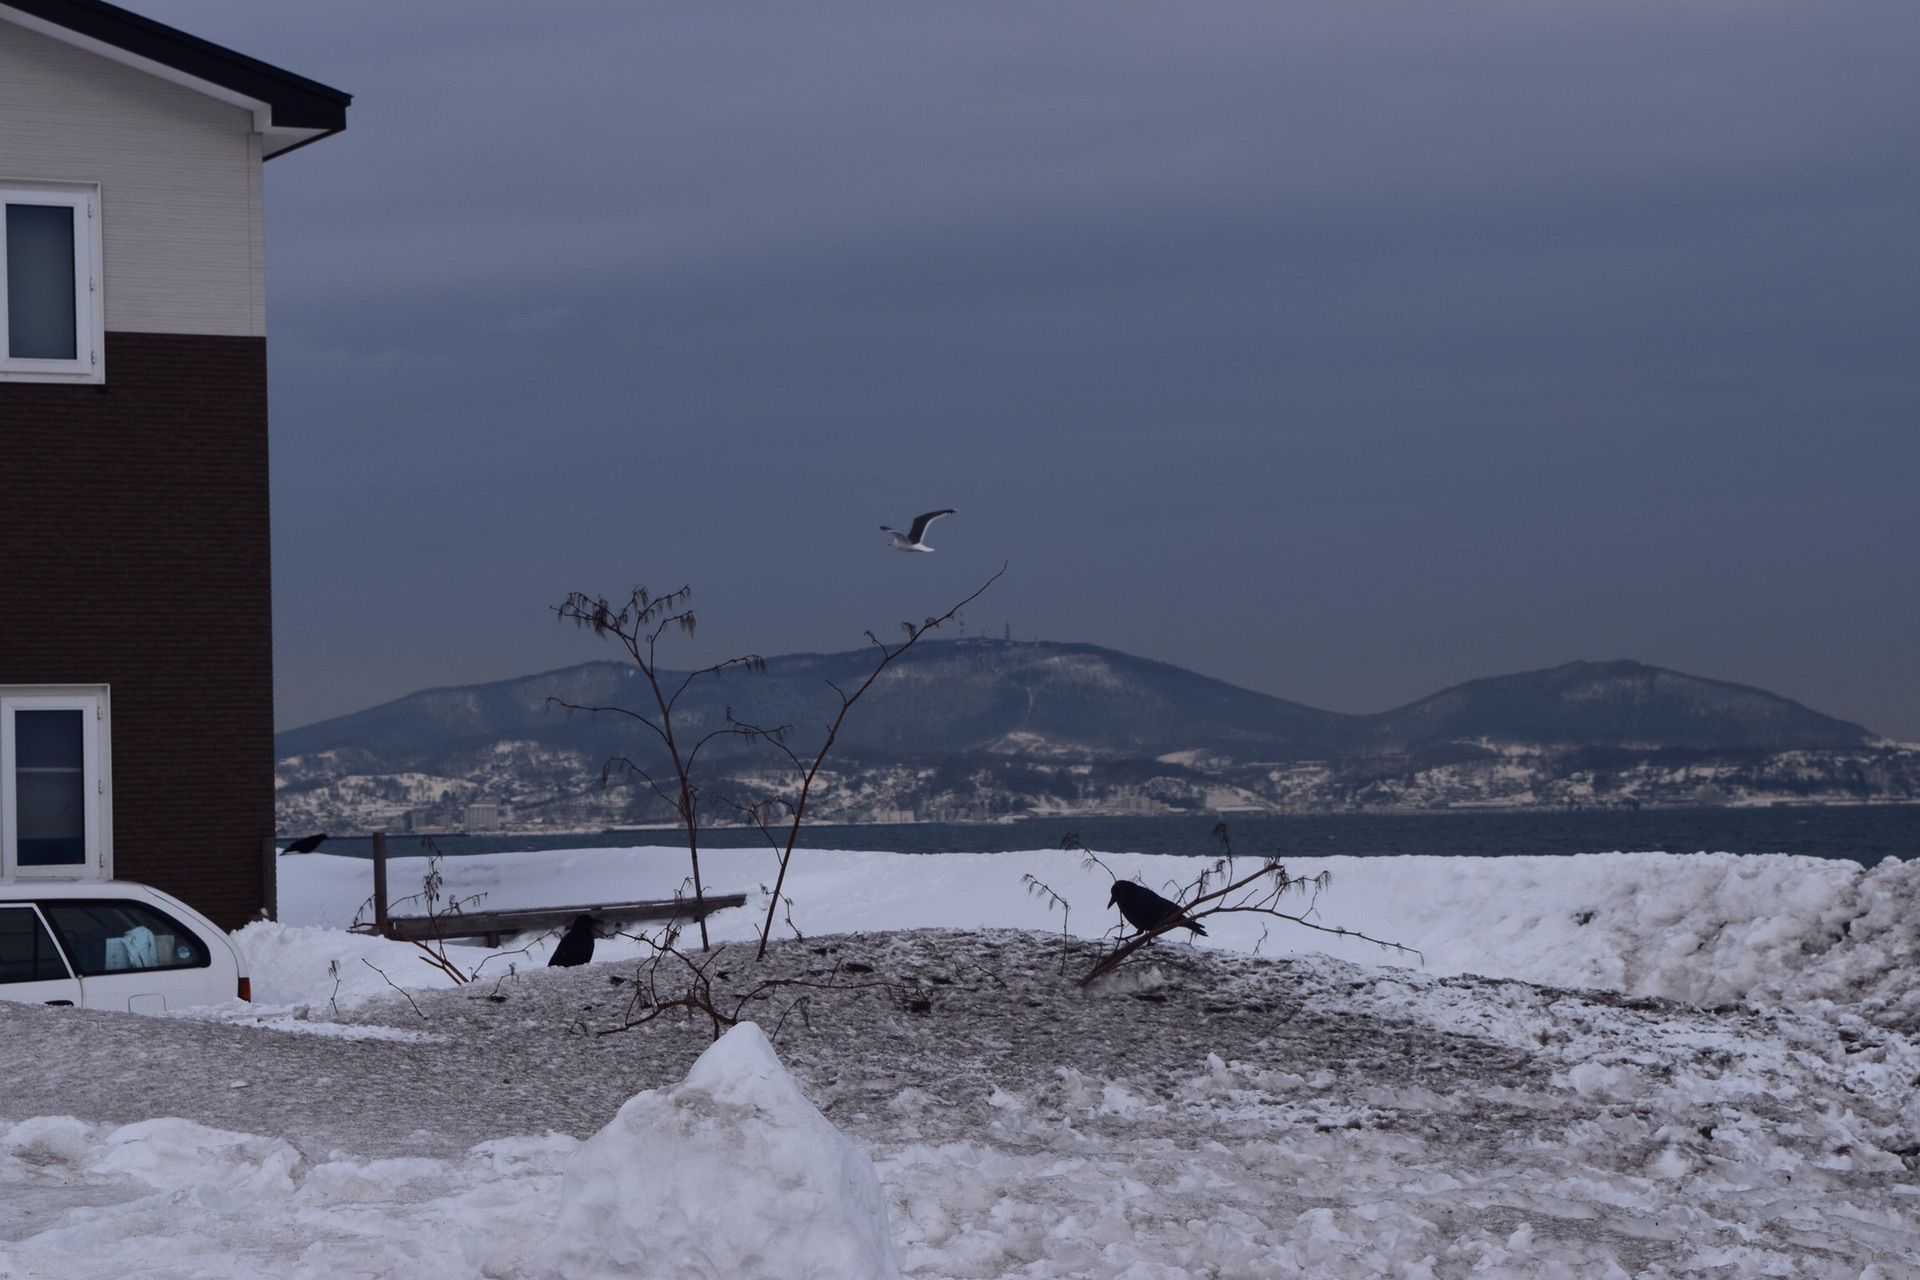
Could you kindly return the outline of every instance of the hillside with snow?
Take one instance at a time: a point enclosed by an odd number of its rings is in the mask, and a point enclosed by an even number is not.
[[[1221,810],[1274,812],[1869,802],[1920,798],[1920,749],[1879,741],[1865,729],[1764,691],[1627,661],[1587,662],[1467,682],[1394,710],[1365,716],[1323,711],[1095,645],[928,640],[890,666],[848,722],[810,803],[817,821],[975,821],[1016,816]],[[625,716],[566,710],[571,707],[650,707],[650,694],[632,665],[601,661],[493,684],[435,689],[277,736],[278,813],[282,831],[458,830],[468,804],[485,804],[519,830],[594,830],[664,819],[660,802],[619,768],[603,786],[602,766],[625,756],[648,766],[655,743]],[[860,651],[772,657],[761,672],[737,669],[692,681],[676,710],[680,732],[697,736],[738,720],[791,728],[794,747],[810,752],[839,705],[832,688],[857,688],[874,658]],[[747,805],[783,790],[779,759],[725,736],[709,744],[707,791]]]

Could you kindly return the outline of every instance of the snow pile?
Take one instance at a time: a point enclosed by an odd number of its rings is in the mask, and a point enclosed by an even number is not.
[[[452,976],[425,961],[419,949],[412,944],[347,932],[343,928],[256,922],[232,935],[249,962],[254,1003],[263,1007],[306,1004],[347,1006],[381,994],[391,994],[395,985],[419,990],[455,986]],[[488,967],[504,971],[511,961],[503,959]],[[471,960],[477,965],[482,957],[476,954]]]
[[[1890,985],[1920,942],[1920,862],[1888,859],[1870,870],[1852,862],[1785,855],[1613,853],[1569,857],[1326,859],[1335,884],[1319,901],[1319,918],[1419,948],[1427,972],[1446,975],[1472,973],[1564,987],[1595,988],[1707,1005],[1743,1000],[1767,1002],[1821,998],[1839,1001],[1897,1001],[1904,993]],[[1373,964],[1401,962],[1343,940],[1289,936],[1287,944]]]
[[[275,1026],[0,1003],[0,1040],[19,1063],[0,1102],[0,1139],[0,1277],[42,1280],[390,1276],[417,1278],[702,1274],[698,1261],[635,1261],[647,1245],[693,1238],[681,1192],[732,1214],[704,1241],[771,1258],[780,1277],[809,1245],[768,1244],[769,1222],[796,1229],[795,1188],[830,1197],[828,1141],[791,1126],[776,1134],[811,1180],[782,1185],[736,1121],[793,1105],[794,1086],[874,1161],[886,1215],[863,1220],[913,1280],[1218,1280],[1502,1277],[1907,1280],[1920,1274],[1920,1041],[1845,1013],[1695,1006],[1299,956],[1269,958],[1175,942],[1083,990],[1097,945],[1026,930],[916,931],[788,939],[758,965],[732,947],[711,965],[714,998],[729,1007],[765,980],[789,984],[749,1006],[778,1031],[779,1059],[729,1043],[714,1062],[705,1019],[664,1018],[620,1035],[636,975],[630,964],[525,969],[503,981],[363,1001],[338,1023],[429,1034],[425,1041],[281,1034]],[[639,1094],[667,1145],[622,1130]],[[712,1260],[710,1274],[752,1274],[739,1257]],[[597,1257],[554,1262],[575,1241]]]
[[[558,1279],[642,1275],[738,1280],[897,1280],[881,1186],[871,1161],[806,1099],[757,1025],[743,1021],[701,1055],[680,1085],[637,1095],[567,1163],[556,1224],[539,1252],[542,1271]]]
[[[1439,976],[1474,974],[1712,1005],[1741,1000],[1854,1004],[1879,1024],[1920,1029],[1920,996],[1903,977],[1920,961],[1920,861],[1885,860],[1878,866],[1792,855],[1609,853],[1561,857],[1288,857],[1286,867],[1297,878],[1331,873],[1330,888],[1284,904],[1312,921],[1406,944],[1417,956],[1253,916],[1215,917],[1202,947],[1268,954],[1319,952],[1358,963],[1410,967]],[[1109,874],[1070,851],[919,855],[805,849],[796,854],[786,885],[793,926],[806,936],[906,929],[1008,927],[1099,938],[1119,921],[1107,904]],[[285,926],[251,926],[240,938],[254,964],[255,997],[274,1005],[383,992],[388,978],[407,987],[445,984],[409,947],[339,934],[366,895],[371,870],[364,860],[312,854],[281,859]],[[447,891],[461,897],[484,894],[480,909],[572,905],[673,897],[687,873],[685,850],[659,847],[498,854],[443,860]],[[713,892],[747,892],[747,908],[719,912],[709,922],[715,940],[750,938],[762,920],[775,865],[764,850],[703,850],[705,881]],[[1115,853],[1102,858],[1112,872],[1174,896],[1205,864],[1201,859]],[[489,978],[510,965],[543,966],[553,942],[526,938],[488,963]],[[424,875],[425,859],[395,859],[389,876],[397,891]],[[602,961],[639,958],[638,943],[611,938],[595,954]],[[1027,886],[1030,875],[1072,905],[1067,914]],[[340,989],[325,974],[327,959],[339,959]]]
[[[560,1164],[580,1144],[562,1135],[508,1138],[478,1145],[462,1159],[356,1159],[338,1151],[311,1161],[285,1139],[236,1133],[178,1118],[161,1118],[113,1128],[62,1115],[0,1125],[0,1277],[42,1280],[110,1280],[138,1276],[215,1280],[391,1274],[428,1278],[527,1274],[532,1244],[550,1221]]]

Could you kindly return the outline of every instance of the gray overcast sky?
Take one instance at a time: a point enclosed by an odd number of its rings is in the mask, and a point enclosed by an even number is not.
[[[285,728],[434,685],[498,679],[612,654],[549,612],[570,591],[694,585],[703,628],[685,659],[853,647],[863,630],[942,610],[1008,560],[1009,576],[967,614],[968,631],[1102,643],[1332,710],[1380,711],[1464,678],[1623,656],[1770,689],[1893,736],[1920,740],[1920,75],[1920,6],[1911,1],[1667,0],[1360,5],[1344,0],[738,4],[637,2],[131,0],[136,10],[356,94],[347,132],[268,166],[278,712]],[[933,557],[888,553],[877,527],[941,505]]]

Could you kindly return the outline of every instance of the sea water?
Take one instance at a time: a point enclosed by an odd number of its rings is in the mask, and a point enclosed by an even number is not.
[[[1236,855],[1469,856],[1554,855],[1623,851],[1782,853],[1850,859],[1872,866],[1885,857],[1920,858],[1920,804],[1667,809],[1487,810],[1410,813],[1268,814],[1036,817],[998,823],[810,824],[802,831],[801,847],[912,853],[1001,852],[1058,847],[1069,837],[1098,851],[1214,856],[1222,850],[1214,828],[1223,823]],[[432,843],[447,856],[544,849],[678,845],[685,841],[676,827],[596,832],[433,834]],[[702,829],[701,845],[716,848],[764,846],[766,840],[756,831],[737,826]],[[394,832],[387,837],[390,856],[412,856],[423,852],[421,835]],[[370,858],[370,838],[330,838],[325,852]]]

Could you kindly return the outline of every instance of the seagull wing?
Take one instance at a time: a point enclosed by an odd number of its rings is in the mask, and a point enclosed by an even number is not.
[[[921,542],[928,526],[935,519],[956,513],[955,509],[944,509],[923,514],[916,517],[912,523],[909,533],[909,540],[915,543]]]

